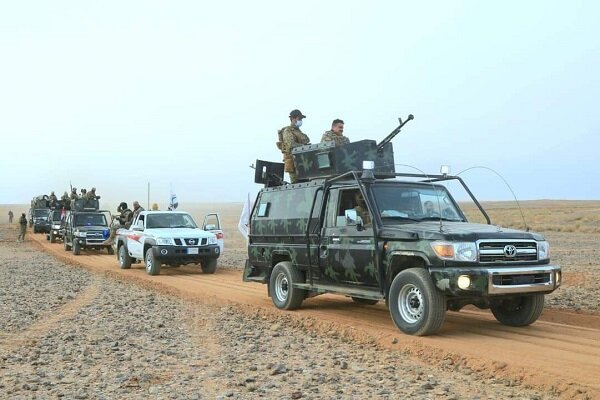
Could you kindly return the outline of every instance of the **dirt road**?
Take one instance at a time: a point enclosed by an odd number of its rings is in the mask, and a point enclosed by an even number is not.
[[[240,270],[220,270],[214,275],[202,275],[198,268],[190,267],[163,270],[160,276],[152,277],[147,275],[142,264],[136,264],[129,270],[120,270],[115,256],[92,252],[78,256],[64,250],[61,244],[49,244],[43,235],[31,235],[32,240],[43,250],[70,264],[80,265],[91,270],[116,276],[122,279],[187,298],[220,303],[229,302],[236,305],[241,311],[301,324],[309,329],[333,335],[345,336],[365,345],[374,344],[408,352],[423,362],[445,368],[474,372],[482,375],[503,378],[557,394],[564,398],[600,398],[600,316],[579,314],[547,309],[538,323],[526,328],[512,328],[503,326],[496,322],[490,313],[476,310],[464,310],[458,313],[449,312],[441,332],[437,336],[421,338],[404,335],[394,327],[387,310],[383,304],[372,306],[360,306],[343,297],[325,295],[306,300],[301,310],[291,312],[283,312],[275,309],[267,295],[265,285],[242,282]]]

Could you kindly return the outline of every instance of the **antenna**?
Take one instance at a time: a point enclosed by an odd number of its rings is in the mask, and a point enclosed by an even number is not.
[[[530,227],[527,225],[525,217],[519,202],[514,192],[509,184],[503,176],[496,171],[489,167],[481,166],[473,166],[462,171],[457,174],[457,176],[465,172],[475,169],[482,169],[490,171],[497,175],[505,184],[508,188],[512,195],[518,207],[520,214],[522,218],[525,229],[528,233],[530,231]]]

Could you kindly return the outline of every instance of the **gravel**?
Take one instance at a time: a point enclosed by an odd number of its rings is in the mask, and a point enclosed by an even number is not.
[[[222,306],[191,302],[63,264],[29,246],[0,241],[0,265],[2,312],[0,340],[0,398],[136,399],[146,397],[163,399],[243,399],[264,398],[293,399],[402,398],[425,399],[493,399],[497,398],[540,399],[554,398],[551,394],[537,392],[520,386],[518,382],[483,378],[467,368],[447,360],[438,367],[424,366],[400,351],[383,350],[372,345],[361,345],[332,333],[316,333],[286,315],[272,321],[258,312],[249,314],[232,305]]]

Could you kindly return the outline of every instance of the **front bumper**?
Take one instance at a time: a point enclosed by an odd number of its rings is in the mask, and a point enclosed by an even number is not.
[[[162,245],[157,245],[153,246],[154,257],[164,263],[182,264],[191,263],[197,263],[209,259],[217,259],[220,255],[220,248],[218,244],[213,245],[197,246],[184,246]]]
[[[536,265],[532,266],[514,265],[516,266],[498,267],[431,268],[430,272],[434,282],[439,289],[450,295],[457,296],[489,296],[513,294],[523,294],[541,292],[550,293],[561,285],[561,267],[554,265]],[[471,283],[467,288],[461,289],[458,285],[458,279],[461,275],[469,277]]]

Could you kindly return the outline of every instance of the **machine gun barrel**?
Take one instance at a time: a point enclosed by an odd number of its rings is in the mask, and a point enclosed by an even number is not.
[[[377,152],[382,151],[383,147],[393,139],[400,131],[404,125],[414,118],[413,114],[409,114],[406,120],[406,121],[403,122],[401,118],[397,119],[399,120],[399,126],[397,127],[387,136],[377,145]]]

